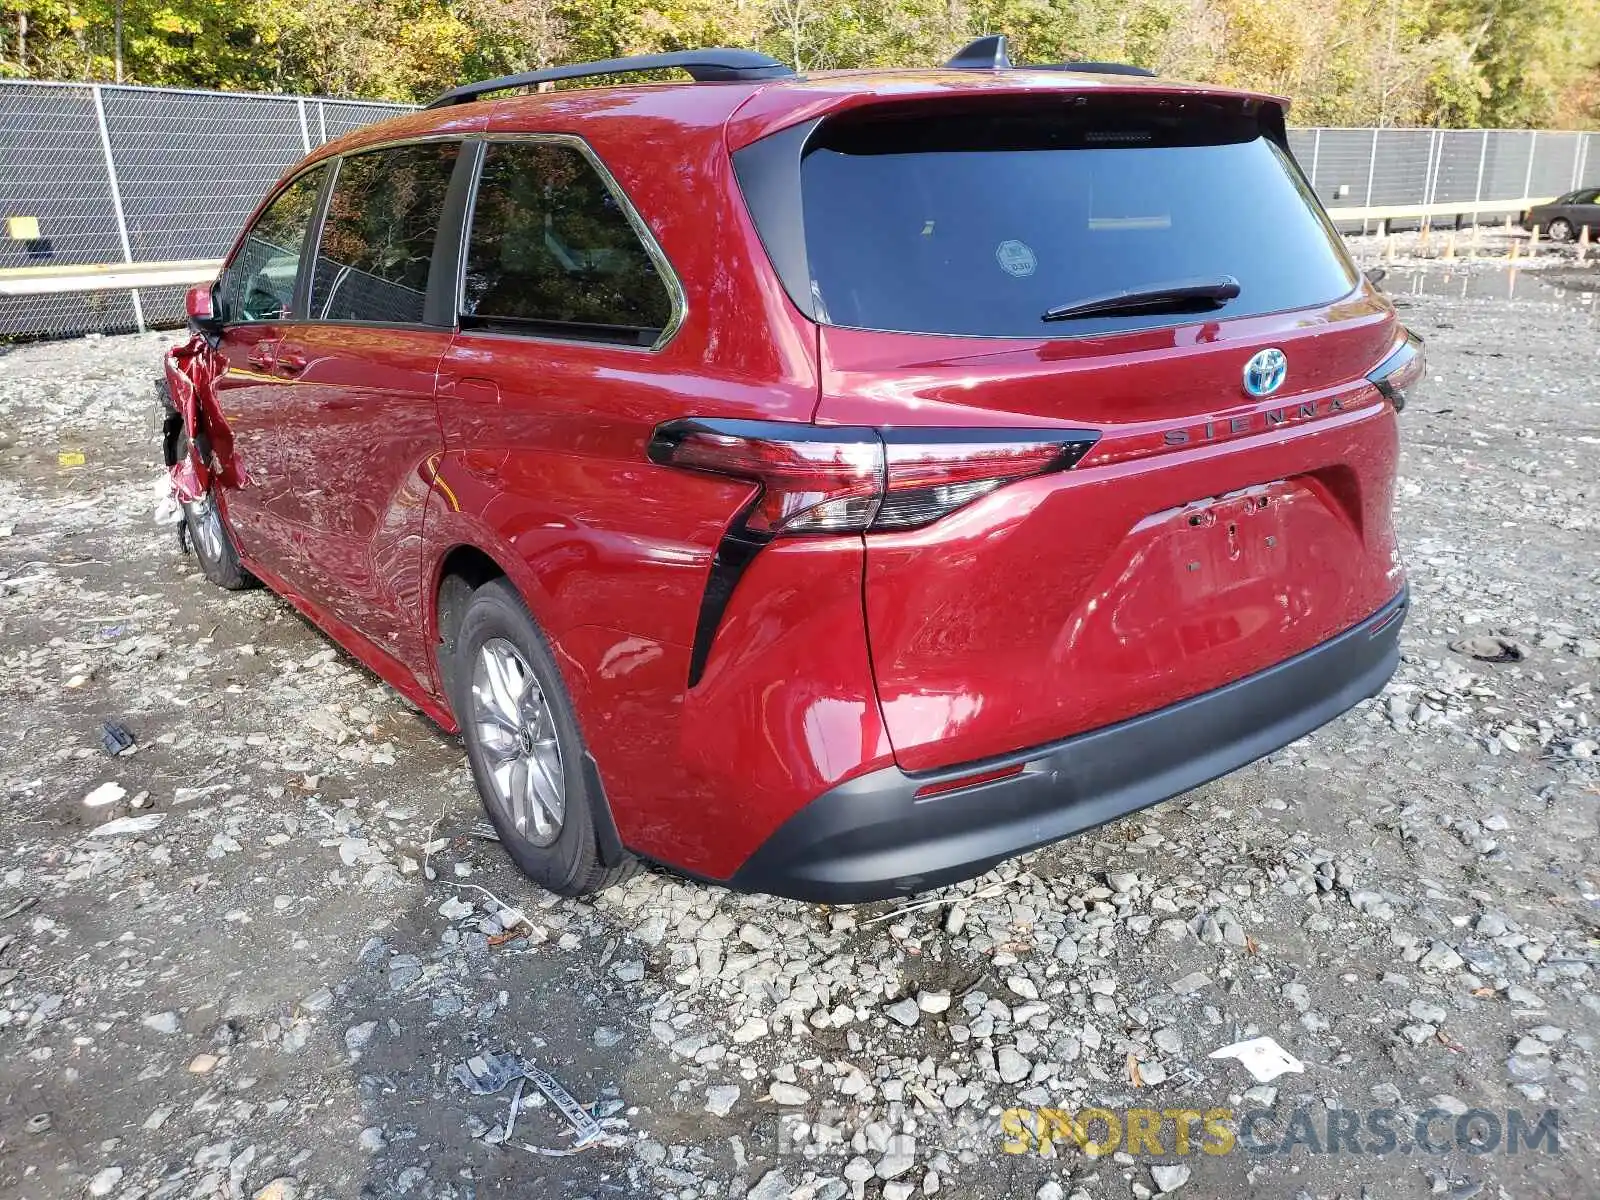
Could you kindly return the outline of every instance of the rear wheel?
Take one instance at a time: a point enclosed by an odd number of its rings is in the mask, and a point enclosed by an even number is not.
[[[188,540],[206,578],[214,584],[227,590],[244,590],[258,585],[258,581],[243,566],[231,537],[223,522],[212,493],[208,492],[198,500],[181,504]],[[179,459],[189,454],[189,439],[186,432],[179,432],[176,447]]]
[[[1555,242],[1564,243],[1572,241],[1574,237],[1574,228],[1571,222],[1563,218],[1557,218],[1550,221],[1547,227],[1547,233],[1550,239]]]
[[[474,591],[454,641],[451,697],[480,796],[499,837],[518,866],[539,884],[560,895],[575,896],[600,890],[632,873],[633,861],[609,868],[601,863],[596,831],[597,807],[605,802],[591,787],[583,765],[585,749],[572,706],[546,642],[517,592],[505,579],[495,579]]]

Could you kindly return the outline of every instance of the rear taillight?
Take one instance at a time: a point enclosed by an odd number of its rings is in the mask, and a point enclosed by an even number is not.
[[[882,442],[873,431],[784,425],[757,421],[705,421],[687,419],[667,423],[657,429],[647,452],[653,462],[733,477],[761,485],[761,491],[744,514],[744,529],[756,537],[861,531],[870,525],[881,500],[883,465]]]
[[[1367,378],[1389,399],[1396,411],[1403,410],[1407,403],[1416,396],[1426,375],[1426,360],[1423,339],[1406,330],[1404,337],[1391,353]]]
[[[828,427],[763,421],[685,419],[661,425],[649,445],[649,457],[657,463],[729,476],[758,484],[762,489],[743,515],[742,532],[755,537],[913,529],[933,522],[1012,481],[1072,466],[1099,437],[1094,431],[951,429],[878,430],[858,427]]]
[[[690,419],[671,421],[657,428],[647,450],[652,462],[747,481],[759,489],[724,534],[713,559],[700,610],[690,659],[689,686],[699,683],[724,612],[741,576],[762,548],[776,537],[907,530],[930,524],[1012,481],[1074,466],[1099,438],[1093,430],[877,429],[731,419]]]

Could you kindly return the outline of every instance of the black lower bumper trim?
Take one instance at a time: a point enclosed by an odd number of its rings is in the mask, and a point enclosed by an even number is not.
[[[785,822],[742,866],[727,886],[819,902],[854,903],[905,895],[975,876],[1003,860],[1167,799],[1249,763],[1312,731],[1382,689],[1397,667],[1399,634],[1409,600],[1404,591],[1365,621],[1304,653],[1215,690],[1117,724],[1007,756],[913,777],[893,766],[849,781],[825,793]],[[934,783],[1019,764],[1023,772],[988,784],[915,800],[918,789]]]

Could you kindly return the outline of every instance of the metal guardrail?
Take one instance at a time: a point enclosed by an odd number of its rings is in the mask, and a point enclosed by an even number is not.
[[[320,98],[101,85],[0,81],[0,338],[57,336],[182,323],[184,286],[213,277],[231,240],[260,197],[286,169],[314,147],[366,124],[409,110],[404,106]],[[1369,230],[1381,223],[1494,219],[1589,183],[1600,185],[1600,133],[1555,131],[1305,128],[1290,130],[1291,146],[1319,196],[1343,230]]]
[[[1519,214],[1529,208],[1552,201],[1554,196],[1526,197],[1508,201],[1476,202],[1469,204],[1456,203],[1408,204],[1359,207],[1334,207],[1327,210],[1331,218],[1337,223],[1388,221],[1411,219],[1432,221],[1436,218],[1459,217],[1470,220],[1480,217],[1492,217]]]
[[[215,259],[144,263],[99,264],[0,269],[0,297],[44,296],[76,293],[174,286],[185,287],[215,279],[225,260]]]

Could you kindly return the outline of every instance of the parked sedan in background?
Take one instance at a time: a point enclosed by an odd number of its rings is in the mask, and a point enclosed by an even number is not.
[[[1523,228],[1531,231],[1536,229],[1556,242],[1570,242],[1578,237],[1582,229],[1587,228],[1592,238],[1600,234],[1600,188],[1593,186],[1568,193],[1548,204],[1536,206],[1523,214],[1522,221]]]

